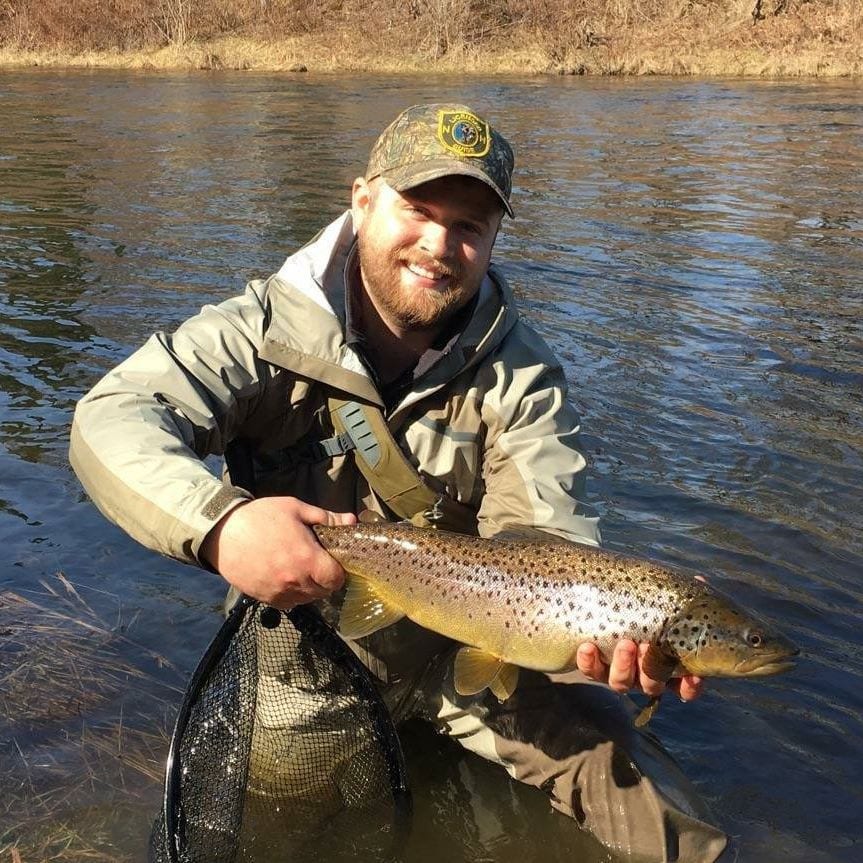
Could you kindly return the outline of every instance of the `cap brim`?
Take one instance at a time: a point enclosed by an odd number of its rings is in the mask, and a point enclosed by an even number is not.
[[[390,187],[399,192],[405,191],[444,176],[466,176],[479,180],[492,189],[498,196],[508,216],[514,218],[512,207],[501,189],[485,172],[467,162],[457,161],[453,159],[426,160],[419,164],[387,169],[380,174]]]

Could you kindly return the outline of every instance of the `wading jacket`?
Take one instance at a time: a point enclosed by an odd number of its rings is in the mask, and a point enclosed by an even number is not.
[[[251,495],[213,475],[202,459],[222,454],[231,441],[242,440],[252,457],[256,495],[288,494],[336,511],[382,510],[348,453],[309,459],[309,444],[334,436],[326,403],[334,395],[383,404],[367,369],[345,339],[345,263],[355,236],[348,212],[297,253],[270,279],[250,282],[243,295],[203,309],[172,334],[159,333],[105,377],[78,403],[72,430],[70,459],[87,492],[103,513],[144,545],[173,558],[196,564],[203,537],[226,512]],[[454,345],[412,383],[412,387],[387,414],[387,424],[403,452],[429,483],[476,512],[479,535],[492,536],[507,525],[534,526],[584,543],[598,543],[597,520],[583,502],[585,461],[578,445],[578,417],[566,398],[563,372],[544,342],[520,319],[505,280],[492,268],[484,281],[471,316]]]

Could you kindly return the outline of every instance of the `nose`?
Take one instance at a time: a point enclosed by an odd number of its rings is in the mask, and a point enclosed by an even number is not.
[[[422,237],[419,244],[421,249],[438,260],[445,260],[451,256],[452,239],[453,235],[447,226],[430,219],[425,224]]]

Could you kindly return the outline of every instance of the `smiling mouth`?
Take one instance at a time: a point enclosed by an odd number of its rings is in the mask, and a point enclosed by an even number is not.
[[[446,269],[432,268],[424,266],[414,262],[408,262],[404,265],[412,274],[426,280],[438,282],[452,277],[452,272]]]

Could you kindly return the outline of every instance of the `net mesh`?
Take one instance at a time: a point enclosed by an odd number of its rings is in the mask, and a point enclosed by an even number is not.
[[[366,669],[314,610],[303,606],[286,613],[243,599],[234,609],[194,675],[177,722],[169,758],[164,808],[153,829],[150,846],[150,863],[219,863],[238,860],[249,861],[332,859],[390,860],[397,856],[407,823],[410,805],[401,752],[392,722]]]

